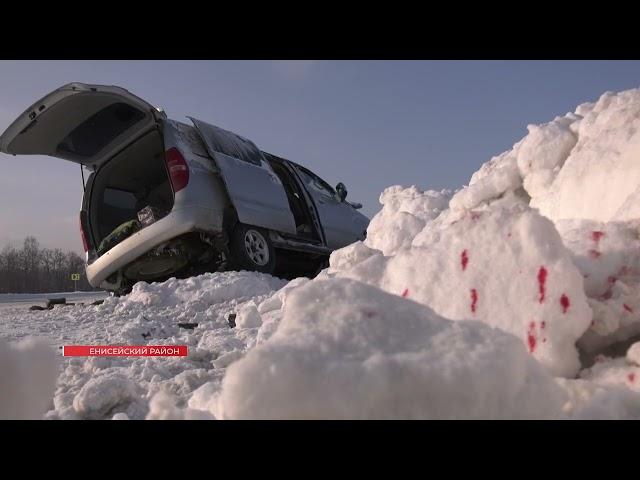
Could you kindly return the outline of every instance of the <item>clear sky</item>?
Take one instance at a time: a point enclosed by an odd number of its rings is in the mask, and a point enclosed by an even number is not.
[[[309,167],[333,185],[342,180],[347,186],[350,200],[364,203],[363,212],[371,217],[379,208],[378,199],[383,188],[394,184],[415,185],[423,189],[457,188],[467,183],[473,172],[489,158],[506,150],[525,135],[527,124],[546,122],[573,109],[582,102],[595,100],[604,92],[640,87],[640,61],[170,61],[0,61],[0,132],[24,109],[53,89],[72,81],[122,86],[155,105],[163,107],[170,118],[185,121],[188,114],[250,138],[261,148]],[[0,153],[0,247],[9,242],[19,244],[26,235],[35,235],[44,246],[83,251],[76,219],[82,193],[80,169],[76,164],[48,157],[12,157]]]

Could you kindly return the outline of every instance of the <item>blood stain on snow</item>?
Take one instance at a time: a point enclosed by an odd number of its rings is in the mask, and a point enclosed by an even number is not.
[[[539,303],[543,303],[545,299],[546,285],[546,281],[548,272],[544,266],[541,266],[538,272],[537,278],[538,280],[540,297],[539,295]]]
[[[570,301],[566,294],[562,294],[560,301],[561,307],[562,305],[563,314],[566,314],[570,306]]]
[[[592,249],[588,251],[590,257],[596,259],[600,257],[602,253],[596,250]]]
[[[630,373],[627,375],[627,379],[628,379],[630,383],[634,383],[635,381],[635,373]]]
[[[543,321],[541,323],[541,327],[543,330],[546,326],[546,323],[547,322]]]
[[[592,240],[596,243],[598,243],[605,234],[604,232],[600,231],[592,231],[591,236]]]
[[[475,289],[471,289],[471,301],[472,299],[471,308],[470,306],[472,313],[475,313],[478,299],[478,294],[476,289],[474,288]]]
[[[610,284],[614,284],[617,280],[618,279],[614,276],[610,276],[608,277],[608,281]]]
[[[404,298],[406,298],[408,296],[409,292],[408,288],[404,288],[406,289],[402,292],[401,296]]]
[[[623,306],[626,311],[630,313],[633,313],[633,309],[630,306],[625,303],[624,302]]]
[[[535,326],[535,322],[531,322],[529,326],[529,330],[527,332],[527,342],[529,349],[529,353],[534,353],[536,346],[537,341],[536,337]]]
[[[466,248],[461,254],[461,262],[462,270],[465,271],[469,260]]]
[[[476,220],[480,218],[482,214],[479,212],[471,212],[471,219],[475,221]]]

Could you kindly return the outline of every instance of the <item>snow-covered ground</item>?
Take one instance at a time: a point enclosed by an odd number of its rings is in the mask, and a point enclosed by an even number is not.
[[[127,297],[109,298],[101,305],[60,306],[48,311],[28,311],[28,302],[0,297],[0,336],[11,343],[0,343],[0,417],[39,417],[55,419],[98,419],[385,418],[640,418],[640,203],[640,89],[608,94],[544,125],[529,125],[529,133],[510,150],[487,161],[459,191],[423,191],[416,186],[387,188],[380,196],[382,207],[369,226],[367,239],[332,253],[329,267],[313,280],[301,278],[288,283],[266,275],[246,272],[225,272],[155,284],[138,283]],[[187,358],[63,358],[50,353],[63,344],[124,345],[189,345]],[[231,313],[237,315],[233,329],[227,321]]]

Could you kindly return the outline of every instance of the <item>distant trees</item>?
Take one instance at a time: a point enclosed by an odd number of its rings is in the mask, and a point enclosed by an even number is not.
[[[94,290],[86,280],[85,269],[85,261],[75,252],[64,252],[60,249],[54,249],[42,248],[35,237],[30,236],[25,238],[22,247],[18,249],[12,246],[5,246],[0,252],[0,293],[39,293],[73,291],[76,287],[75,282],[71,280],[71,274],[80,273],[80,279],[77,283],[77,290]]]

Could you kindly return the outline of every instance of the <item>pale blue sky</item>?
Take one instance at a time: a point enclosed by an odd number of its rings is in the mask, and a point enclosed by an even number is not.
[[[119,85],[165,110],[170,118],[186,121],[185,115],[197,117],[252,139],[260,148],[304,164],[334,185],[340,180],[348,186],[350,200],[364,203],[364,213],[371,216],[379,209],[378,196],[385,187],[393,184],[414,185],[424,189],[457,188],[467,183],[472,173],[485,161],[507,149],[526,134],[526,124],[546,122],[573,109],[582,102],[595,100],[604,92],[640,87],[640,61],[313,61],[0,61],[0,132],[29,105],[53,89],[71,81]],[[83,251],[76,221],[83,189],[78,165],[47,157],[14,157],[0,154],[0,247],[9,242],[19,243],[26,235],[33,234],[46,246]]]

